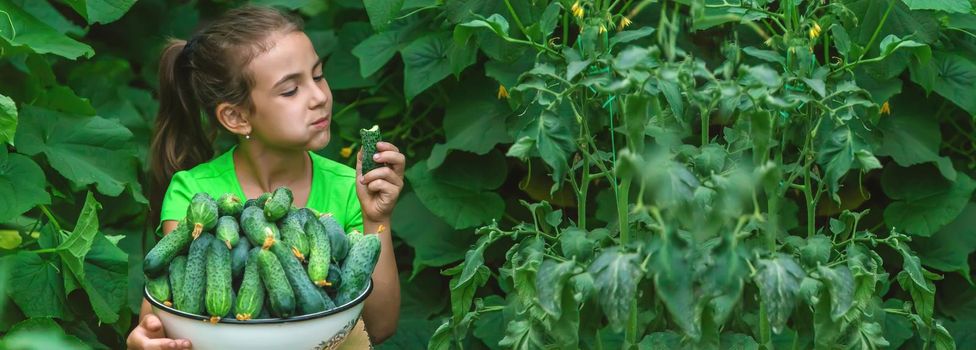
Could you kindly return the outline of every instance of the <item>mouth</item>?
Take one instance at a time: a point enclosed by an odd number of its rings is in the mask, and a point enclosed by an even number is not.
[[[316,120],[312,122],[311,126],[313,127],[320,128],[326,127],[330,124],[331,118],[327,116]]]

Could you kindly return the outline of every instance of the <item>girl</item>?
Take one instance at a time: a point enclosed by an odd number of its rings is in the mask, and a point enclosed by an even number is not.
[[[187,42],[173,41],[163,51],[159,69],[160,107],[152,143],[151,222],[160,222],[163,233],[169,233],[185,215],[188,202],[193,194],[204,191],[216,197],[224,193],[235,193],[242,198],[255,198],[280,186],[287,186],[293,190],[295,206],[312,208],[333,214],[348,230],[355,229],[368,233],[380,232],[381,254],[373,275],[374,289],[364,304],[363,319],[372,342],[381,342],[393,334],[398,320],[400,297],[397,269],[389,229],[391,214],[402,187],[405,158],[394,145],[380,141],[374,161],[387,165],[361,175],[361,151],[355,170],[309,151],[324,148],[330,140],[332,94],[322,72],[322,61],[317,55],[299,19],[270,8],[242,7],[226,13]],[[159,319],[153,315],[147,301],[143,302],[139,324],[127,337],[130,349],[166,349],[191,348],[186,339],[167,339]],[[213,159],[213,141],[219,126],[236,136],[239,144]],[[208,116],[206,125],[199,117],[201,108]]]

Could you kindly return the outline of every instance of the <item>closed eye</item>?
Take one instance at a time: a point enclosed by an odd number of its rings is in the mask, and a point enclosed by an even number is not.
[[[293,96],[297,93],[298,89],[297,87],[296,87],[291,90],[281,94],[283,96],[289,97]]]

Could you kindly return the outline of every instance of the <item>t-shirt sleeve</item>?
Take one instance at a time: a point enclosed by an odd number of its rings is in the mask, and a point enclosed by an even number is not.
[[[346,207],[346,221],[344,229],[347,233],[354,229],[360,232],[364,232],[363,218],[361,206],[355,188],[355,184],[353,184],[353,188],[350,192]]]
[[[195,192],[193,188],[195,183],[187,171],[180,171],[175,173],[168,187],[163,199],[160,216],[160,221],[173,220],[180,220],[185,217],[187,208],[192,197]]]

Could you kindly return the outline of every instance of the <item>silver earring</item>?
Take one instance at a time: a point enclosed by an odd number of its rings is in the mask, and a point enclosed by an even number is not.
[[[244,138],[249,140],[250,139],[250,135],[248,134],[247,134],[244,136],[246,137]]]

